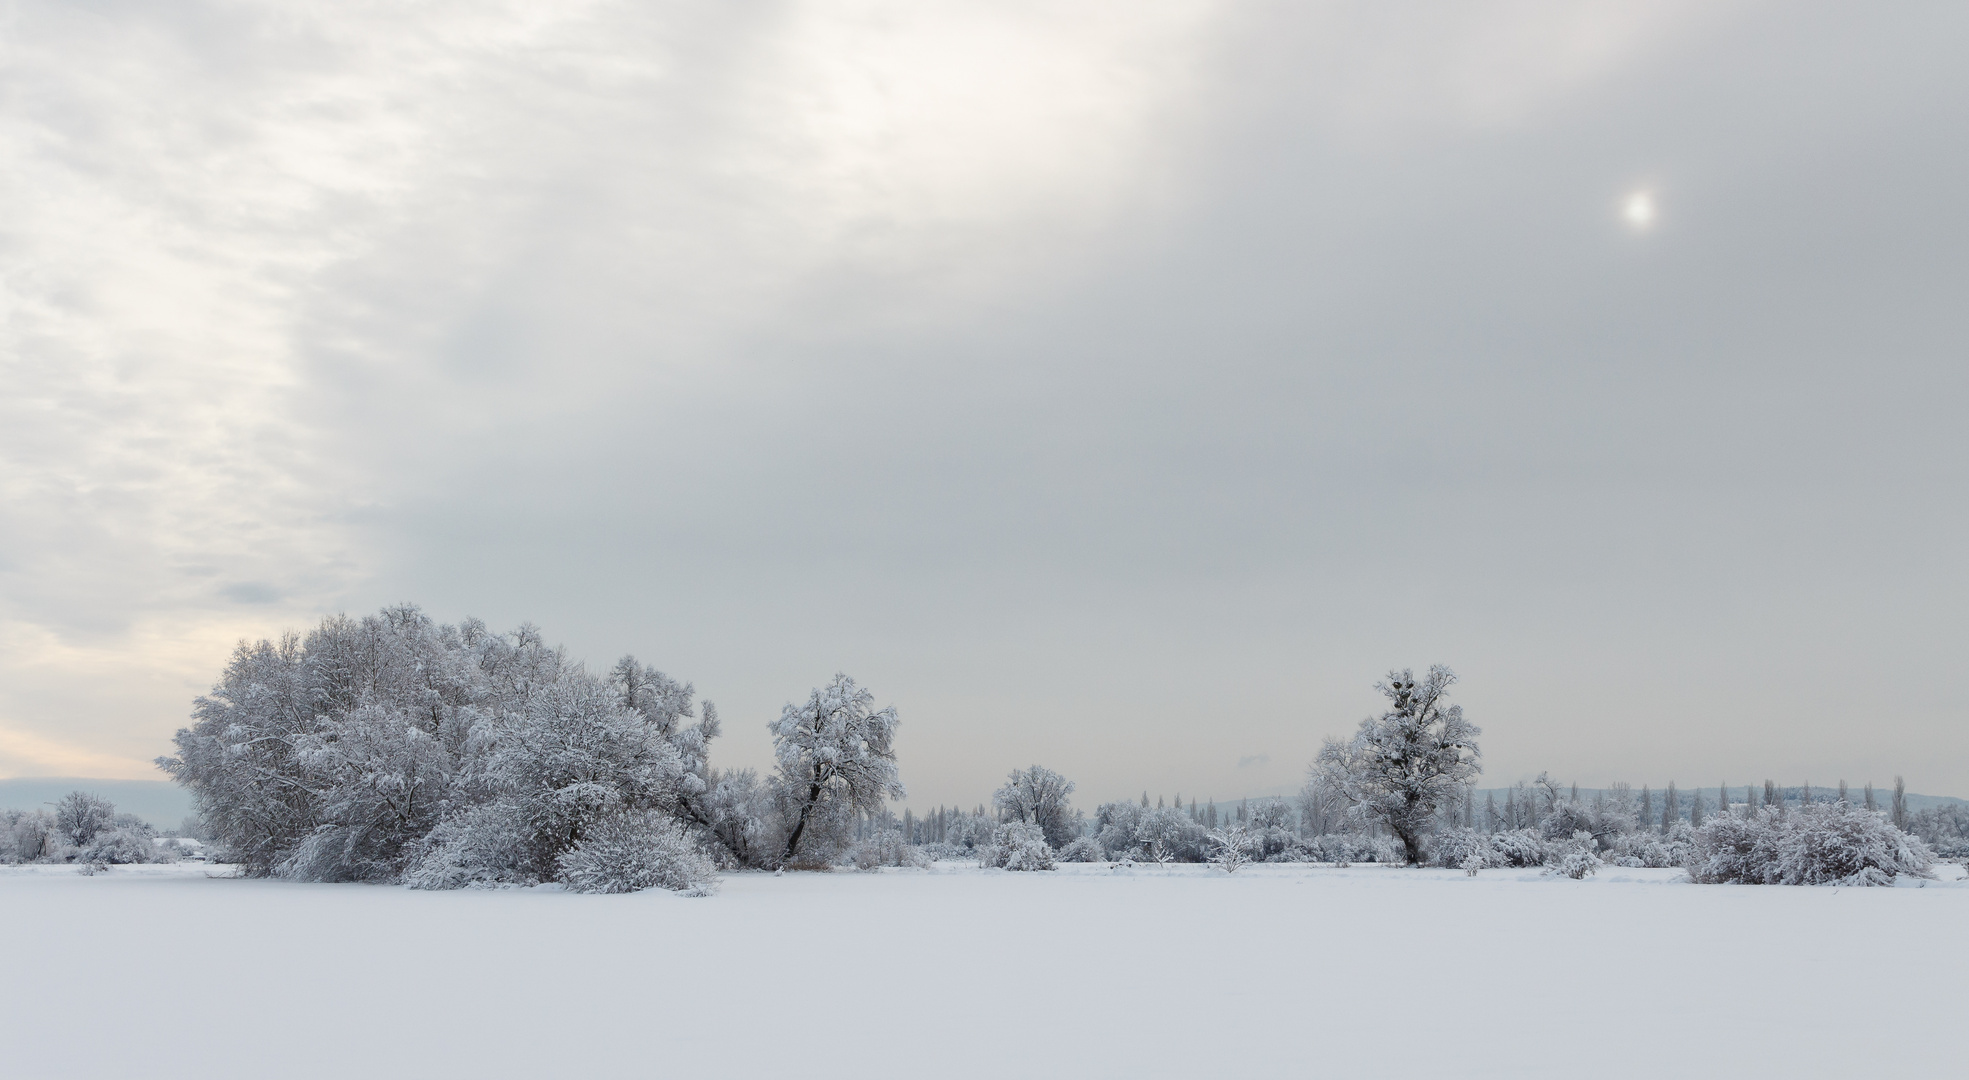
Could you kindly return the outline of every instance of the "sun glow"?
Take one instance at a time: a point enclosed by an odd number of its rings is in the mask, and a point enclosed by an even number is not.
[[[1622,205],[1622,216],[1629,226],[1636,231],[1646,231],[1654,225],[1657,215],[1657,210],[1653,194],[1647,191],[1638,191],[1627,196]]]

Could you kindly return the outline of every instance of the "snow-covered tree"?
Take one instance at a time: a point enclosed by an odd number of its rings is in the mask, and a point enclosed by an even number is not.
[[[56,826],[64,840],[70,845],[80,848],[90,843],[98,833],[114,828],[116,815],[113,803],[94,794],[78,790],[70,792],[57,802],[55,812]]]
[[[678,817],[708,840],[717,834],[705,808],[716,779],[704,759],[717,722],[707,702],[704,722],[690,725],[692,690],[627,658],[606,678],[594,676],[544,641],[536,627],[495,635],[477,620],[441,626],[409,604],[358,619],[331,617],[308,633],[239,647],[214,690],[194,704],[193,725],[177,734],[178,754],[159,763],[193,793],[201,821],[221,851],[251,874],[318,880],[404,881],[430,887],[551,880],[560,873],[558,860],[598,822],[645,809]]]
[[[1363,720],[1351,741],[1327,740],[1313,766],[1324,781],[1345,794],[1358,821],[1388,827],[1401,841],[1410,864],[1420,864],[1425,858],[1425,838],[1439,810],[1461,796],[1462,788],[1480,774],[1479,728],[1464,718],[1460,705],[1447,704],[1446,695],[1456,678],[1447,666],[1433,665],[1419,684],[1408,670],[1393,673],[1376,688],[1388,698],[1391,706],[1379,716]]]
[[[1209,833],[1209,840],[1212,846],[1211,862],[1229,874],[1233,874],[1241,867],[1251,861],[1252,848],[1254,839],[1245,825],[1239,825],[1223,830]]]
[[[781,856],[787,860],[840,842],[839,828],[853,812],[881,811],[888,800],[905,797],[893,746],[899,720],[894,706],[876,710],[872,694],[841,673],[828,685],[814,690],[804,705],[786,705],[780,718],[769,725],[774,740],[777,765],[775,783],[790,824]]]
[[[1001,868],[1011,871],[1042,871],[1055,869],[1055,856],[1053,848],[1047,843],[1044,832],[1037,824],[1015,820],[999,825],[994,834],[992,842],[978,849],[980,865],[986,868]]]
[[[1069,799],[1075,784],[1058,773],[1035,764],[1024,770],[1015,770],[993,797],[995,807],[1009,819],[1041,826],[1047,843],[1056,848],[1064,846],[1080,833],[1080,821],[1070,808]]]

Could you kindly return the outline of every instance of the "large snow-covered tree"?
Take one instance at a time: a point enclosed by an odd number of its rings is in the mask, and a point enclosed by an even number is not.
[[[1042,829],[1047,843],[1056,849],[1066,846],[1079,832],[1079,824],[1069,805],[1069,798],[1075,787],[1074,783],[1058,773],[1035,764],[1024,770],[1013,770],[1004,786],[994,793],[994,805],[1011,819],[1037,825]]]
[[[779,719],[768,725],[774,740],[777,766],[775,782],[789,820],[782,858],[791,861],[803,854],[803,843],[815,849],[821,825],[826,823],[829,843],[842,838],[834,834],[857,813],[880,813],[888,800],[905,797],[893,745],[900,718],[893,706],[875,710],[873,694],[845,674],[838,674],[828,686],[815,689],[804,704],[786,704]]]
[[[1446,702],[1447,691],[1457,678],[1447,666],[1433,665],[1419,683],[1409,669],[1393,673],[1375,687],[1389,699],[1389,708],[1380,715],[1363,720],[1351,740],[1327,739],[1313,766],[1317,779],[1344,793],[1357,821],[1386,827],[1400,839],[1410,864],[1419,864],[1426,858],[1425,839],[1440,809],[1461,798],[1463,789],[1481,773],[1480,753],[1476,740],[1482,731],[1464,717],[1461,706]]]
[[[704,721],[690,725],[692,689],[627,658],[606,678],[589,673],[527,625],[510,634],[494,634],[476,620],[441,626],[412,605],[399,605],[360,619],[330,617],[308,633],[239,647],[214,690],[194,703],[193,724],[176,735],[178,754],[159,763],[191,791],[212,837],[250,874],[324,881],[405,881],[430,887],[550,880],[561,874],[558,859],[598,823],[645,811],[676,817],[707,841],[720,823],[705,820],[711,775],[705,755],[718,723],[707,702]]]

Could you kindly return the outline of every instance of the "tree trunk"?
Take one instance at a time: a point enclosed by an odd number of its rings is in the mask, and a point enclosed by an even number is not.
[[[811,785],[809,797],[803,804],[795,830],[790,834],[787,846],[783,856],[784,859],[791,859],[795,853],[799,841],[807,824],[812,810],[817,802],[823,786],[817,781]]]
[[[1420,833],[1414,830],[1401,828],[1395,828],[1397,835],[1403,844],[1408,865],[1415,866],[1420,866],[1424,860]]]

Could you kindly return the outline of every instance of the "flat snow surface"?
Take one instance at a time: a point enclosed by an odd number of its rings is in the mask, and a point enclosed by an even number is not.
[[[1099,1077],[1730,1076],[1963,1075],[1961,1020],[1969,995],[1969,891],[1955,866],[1921,890],[1698,886],[1674,882],[1679,872],[1606,869],[1583,883],[1539,877],[1535,871],[1447,872],[1376,867],[1250,866],[1230,877],[1206,868],[1071,866],[1054,873],[1013,874],[945,863],[930,871],[728,876],[718,897],[582,896],[551,889],[447,893],[209,878],[207,865],[120,868],[92,878],[59,867],[0,868],[0,1072],[11,1078],[78,1077]]]

